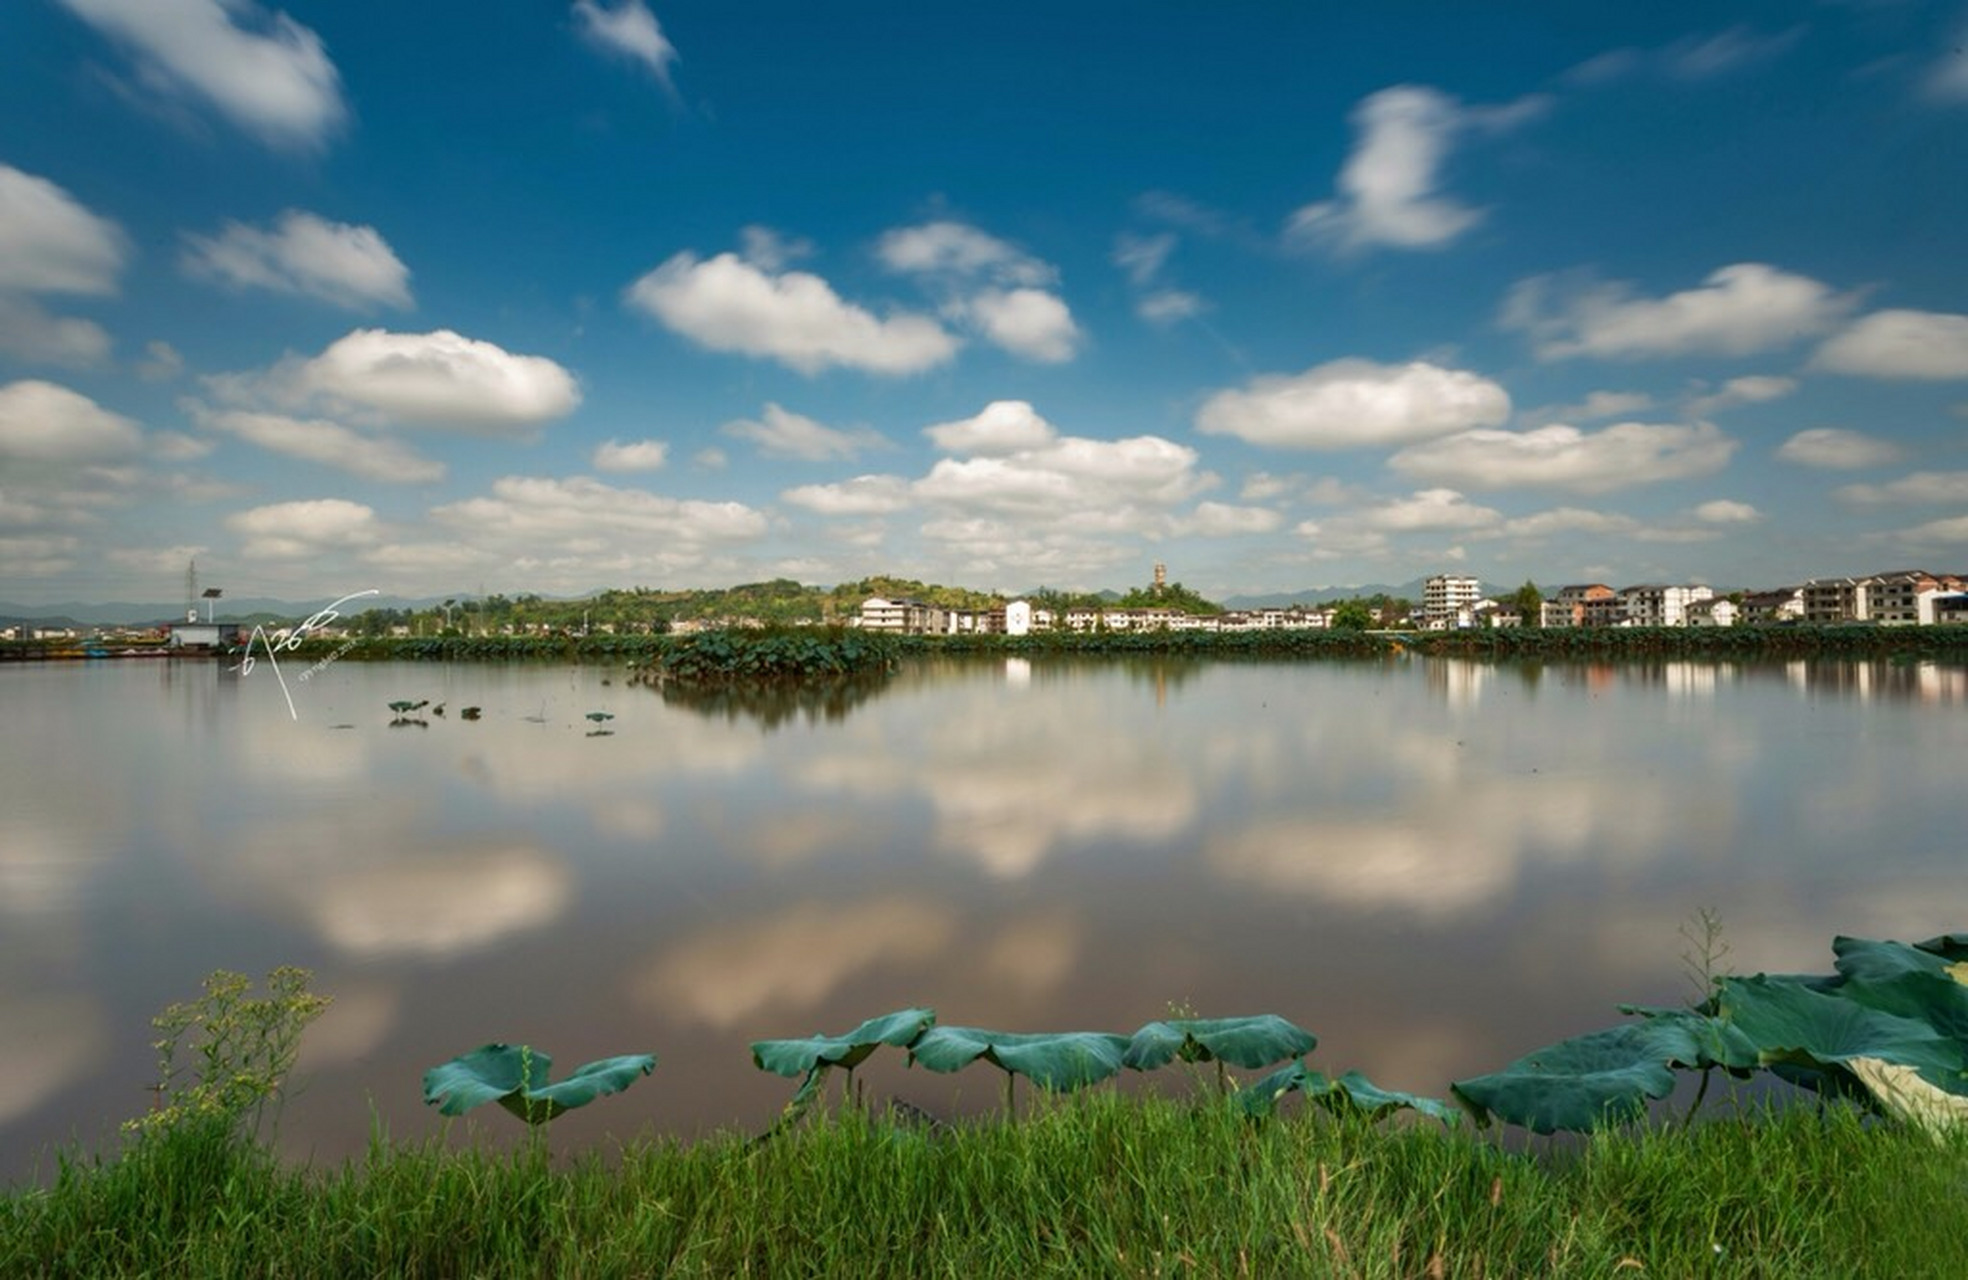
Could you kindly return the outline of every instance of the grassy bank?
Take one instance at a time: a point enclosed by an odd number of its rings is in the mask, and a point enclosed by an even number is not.
[[[246,1276],[823,1276],[1244,1275],[1267,1276],[1903,1276],[1959,1274],[1968,1261],[1968,1147],[1811,1105],[1678,1127],[1604,1133],[1574,1145],[1508,1153],[1482,1137],[1426,1125],[1399,1129],[1309,1111],[1257,1126],[1217,1098],[1184,1102],[1091,1094],[1044,1106],[1023,1120],[932,1133],[847,1111],[757,1145],[737,1136],[687,1145],[657,1140],[564,1161],[536,1145],[512,1155],[375,1141],[367,1158],[338,1169],[287,1169],[217,1128],[183,1127],[139,1143],[120,1160],[66,1164],[49,1190],[12,1193],[0,1202],[0,1274]]]

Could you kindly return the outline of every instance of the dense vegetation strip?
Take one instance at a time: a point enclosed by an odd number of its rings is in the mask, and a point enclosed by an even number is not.
[[[543,1142],[510,1152],[375,1140],[367,1157],[333,1169],[285,1167],[214,1126],[186,1125],[138,1143],[114,1161],[65,1161],[51,1187],[0,1198],[0,1275],[352,1276],[1035,1276],[1040,1275],[1573,1276],[1730,1274],[1842,1278],[1959,1274],[1967,1264],[1968,1147],[1866,1122],[1844,1106],[1729,1117],[1683,1129],[1632,1128],[1525,1155],[1436,1127],[1393,1129],[1307,1110],[1261,1126],[1207,1090],[1192,1102],[1095,1093],[1037,1105],[1023,1121],[935,1131],[846,1110],[763,1145],[735,1136],[691,1144],[637,1140],[616,1153],[553,1157]]]

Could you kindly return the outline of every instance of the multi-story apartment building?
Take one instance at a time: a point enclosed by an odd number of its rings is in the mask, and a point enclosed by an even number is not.
[[[1965,580],[1953,575],[1932,573],[1917,569],[1884,573],[1865,578],[1860,585],[1864,594],[1864,609],[1867,620],[1884,625],[1932,625],[1936,622],[1934,604],[1939,597],[1961,591]]]
[[[1424,581],[1422,608],[1422,626],[1431,629],[1442,629],[1466,624],[1467,612],[1481,600],[1481,584],[1478,578],[1436,574]]]
[[[1866,593],[1859,579],[1848,577],[1829,577],[1809,580],[1801,586],[1803,602],[1803,621],[1813,624],[1825,624],[1868,620]]]
[[[1625,624],[1636,626],[1685,626],[1687,606],[1695,601],[1712,599],[1714,594],[1711,587],[1694,585],[1682,586],[1643,584],[1622,589],[1619,593]]]
[[[1749,624],[1766,624],[1801,621],[1805,615],[1804,591],[1802,587],[1787,587],[1769,591],[1745,593],[1742,600],[1741,621]]]
[[[1572,627],[1592,625],[1607,625],[1609,620],[1601,616],[1618,605],[1618,595],[1611,587],[1600,583],[1565,585],[1541,604],[1541,624],[1546,627]]]
[[[947,626],[943,610],[921,601],[906,599],[891,600],[883,597],[870,597],[862,603],[858,623],[864,629],[918,634],[943,632]]]

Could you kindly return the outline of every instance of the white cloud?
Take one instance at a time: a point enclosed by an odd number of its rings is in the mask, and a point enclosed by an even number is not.
[[[289,358],[264,375],[228,375],[207,379],[207,386],[226,400],[248,404],[264,400],[288,409],[319,403],[334,412],[370,413],[398,423],[439,427],[490,435],[519,435],[574,410],[582,398],[572,375],[549,358],[512,354],[492,343],[471,339],[446,329],[420,335],[363,328],[350,332],[312,359]]]
[[[78,16],[130,48],[137,56],[144,87],[169,92],[187,91],[205,100],[240,126],[275,144],[319,144],[345,117],[338,74],[317,34],[281,12],[269,13],[251,0],[60,0]]]
[[[1968,515],[1935,520],[1915,527],[1897,531],[1891,536],[1902,541],[1926,545],[1968,545]]]
[[[1538,113],[1543,103],[1531,98],[1504,108],[1468,108],[1431,87],[1409,85],[1385,89],[1362,100],[1351,116],[1357,135],[1355,146],[1339,176],[1337,198],[1300,208],[1287,222],[1288,237],[1350,251],[1382,246],[1411,249],[1440,248],[1459,237],[1482,220],[1483,212],[1437,193],[1440,170],[1452,143],[1468,131],[1506,129]]]
[[[1196,428],[1207,434],[1231,434],[1254,444],[1307,449],[1336,449],[1404,443],[1507,420],[1510,398],[1500,385],[1470,372],[1443,369],[1420,361],[1389,367],[1360,359],[1341,359],[1295,375],[1262,375],[1243,388],[1215,393],[1198,411]]]
[[[815,248],[810,241],[802,238],[789,239],[770,227],[755,225],[741,227],[742,258],[767,272],[779,271],[790,262],[812,256]]]
[[[186,563],[209,550],[205,545],[182,544],[166,547],[112,548],[107,553],[108,559],[113,563],[146,576],[159,576],[181,574]]]
[[[1796,379],[1780,376],[1752,375],[1730,379],[1715,392],[1690,400],[1685,410],[1692,417],[1704,418],[1716,412],[1748,404],[1769,402],[1792,394],[1798,386]]]
[[[1904,451],[1895,443],[1855,431],[1833,428],[1816,428],[1797,432],[1775,451],[1777,458],[1800,465],[1826,470],[1855,470],[1889,465],[1900,460]]]
[[[1663,66],[1669,74],[1685,79],[1707,79],[1777,57],[1794,45],[1805,29],[1801,25],[1780,33],[1765,35],[1739,25],[1706,38],[1689,38],[1676,42],[1661,51]]]
[[[163,461],[172,462],[190,461],[209,455],[214,447],[211,442],[178,431],[158,431],[150,434],[149,449],[152,456]]]
[[[1884,484],[1858,484],[1843,486],[1834,492],[1837,500],[1856,506],[1893,506],[1943,504],[1968,504],[1968,471],[1924,471],[1913,473]]]
[[[673,499],[641,490],[617,488],[583,476],[565,479],[508,477],[496,481],[490,497],[467,499],[433,509],[432,518],[483,545],[526,550],[527,554],[571,553],[592,556],[603,549],[657,566],[683,563],[710,545],[749,542],[766,534],[767,522],[759,512],[740,503]]]
[[[59,185],[0,163],[0,291],[97,295],[112,295],[127,252],[127,240],[116,223],[90,212]]]
[[[1634,298],[1626,285],[1584,283],[1581,277],[1538,276],[1518,282],[1509,292],[1498,320],[1504,328],[1526,333],[1541,360],[1586,356],[1611,359],[1637,359],[1684,355],[1745,355],[1781,347],[1830,329],[1850,310],[1856,300],[1814,280],[1761,264],[1743,263],[1717,269],[1699,287],[1658,299]]]
[[[765,456],[818,461],[853,458],[866,449],[883,446],[887,441],[878,432],[866,427],[844,430],[827,427],[813,419],[785,410],[776,403],[767,403],[761,420],[737,420],[723,424],[721,433],[753,442]]]
[[[153,340],[145,346],[146,358],[135,366],[138,376],[146,381],[164,382],[174,379],[184,370],[183,356],[169,343],[162,340]]]
[[[1148,236],[1139,236],[1128,233],[1117,235],[1111,260],[1126,273],[1131,283],[1140,288],[1145,288],[1155,283],[1177,243],[1177,238],[1173,233],[1166,232]]]
[[[1164,289],[1145,294],[1138,299],[1135,313],[1142,319],[1156,325],[1167,325],[1203,313],[1209,307],[1200,295],[1182,290]]]
[[[1868,314],[1821,345],[1813,362],[1814,367],[1840,373],[1886,378],[1937,380],[1968,378],[1968,315],[1897,309]]]
[[[1036,287],[1055,283],[1058,274],[1053,268],[1012,245],[966,224],[950,221],[939,221],[912,227],[893,229],[883,234],[876,246],[877,257],[889,270],[906,273],[984,279],[1000,285]]]
[[[297,559],[317,555],[329,549],[363,546],[375,540],[378,532],[373,508],[343,499],[316,499],[271,504],[237,513],[225,519],[225,526],[245,540],[241,553],[253,559]]]
[[[188,234],[183,262],[187,271],[238,288],[256,288],[314,298],[348,309],[365,310],[378,305],[405,309],[413,307],[408,270],[375,228],[332,222],[299,209],[284,210],[270,231],[229,220],[217,238]]]
[[[675,332],[709,349],[775,359],[809,375],[835,365],[888,375],[916,373],[950,361],[960,343],[929,316],[904,312],[883,319],[840,298],[822,277],[803,272],[770,273],[728,252],[704,262],[687,252],[677,254],[630,285],[625,300]]]
[[[1390,500],[1358,514],[1356,521],[1362,527],[1388,533],[1433,532],[1481,529],[1493,526],[1503,519],[1499,511],[1469,503],[1462,494],[1452,489],[1431,489],[1419,491],[1407,498]]]
[[[67,572],[74,567],[82,544],[79,539],[69,536],[46,537],[0,537],[0,578],[50,577]]]
[[[611,439],[596,448],[592,456],[592,464],[597,470],[613,473],[620,473],[659,470],[667,461],[668,445],[662,441],[646,440],[626,443]]]
[[[1205,501],[1198,504],[1191,514],[1171,522],[1173,531],[1180,534],[1208,537],[1228,537],[1272,532],[1282,526],[1283,516],[1277,511],[1266,507],[1236,505]]]
[[[243,410],[214,410],[193,402],[185,406],[202,427],[234,435],[269,451],[329,466],[369,479],[389,483],[430,483],[442,480],[447,472],[443,464],[423,457],[397,440],[368,437],[337,423],[321,419],[303,420],[284,415]]]
[[[1704,522],[1714,524],[1745,524],[1758,522],[1764,517],[1753,505],[1731,500],[1717,499],[1700,504],[1694,510],[1695,517]]]
[[[1165,509],[1194,495],[1206,482],[1196,471],[1196,451],[1152,435],[1111,441],[1062,436],[1042,446],[1001,455],[939,460],[915,488],[922,501],[962,511],[1121,528],[1137,525],[1144,511]]]
[[[1737,445],[1711,424],[1661,425],[1623,423],[1590,433],[1561,423],[1522,432],[1479,430],[1411,446],[1389,459],[1391,468],[1415,478],[1472,489],[1555,488],[1593,495],[1641,484],[1709,475],[1726,466]]]
[[[1043,447],[1056,438],[1058,432],[1027,401],[993,401],[979,414],[971,418],[933,425],[922,431],[944,452],[986,456],[1005,455]]]
[[[110,336],[100,325],[86,319],[53,316],[29,296],[0,293],[0,351],[23,362],[78,368],[98,367],[108,359],[112,344]]]
[[[1553,405],[1525,412],[1523,419],[1528,425],[1542,425],[1554,422],[1575,422],[1596,420],[1642,412],[1654,407],[1654,398],[1646,393],[1603,391],[1593,391],[1578,403]]]
[[[781,496],[787,503],[827,516],[871,516],[891,514],[915,505],[910,482],[901,477],[885,475],[862,475],[840,483],[801,486],[784,492]]]
[[[1957,31],[1949,41],[1950,49],[1931,66],[1923,82],[1922,89],[1931,100],[1944,103],[1956,103],[1968,101],[1968,31]]]
[[[679,60],[678,52],[662,31],[657,19],[642,0],[621,0],[611,9],[593,0],[575,0],[573,8],[582,36],[597,47],[629,58],[647,68],[665,88],[674,92],[670,67]]]
[[[1055,295],[1032,287],[1007,290],[984,290],[970,299],[965,312],[979,327],[988,341],[1016,355],[1044,363],[1061,363],[1073,358],[1082,335],[1065,303]]]
[[[63,386],[39,380],[22,380],[0,386],[0,456],[13,460],[68,463],[110,459],[132,455],[142,446],[142,432],[136,423]]]

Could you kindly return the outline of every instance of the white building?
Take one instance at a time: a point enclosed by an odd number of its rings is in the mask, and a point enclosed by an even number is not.
[[[1686,610],[1692,603],[1714,598],[1712,587],[1691,585],[1679,586],[1652,584],[1641,584],[1622,589],[1619,593],[1625,624],[1633,626],[1667,627],[1687,625]]]
[[[870,597],[862,604],[857,624],[864,629],[912,634],[936,633],[945,630],[944,610],[923,602],[907,599],[890,600],[882,597]]]
[[[1444,629],[1458,625],[1468,626],[1468,612],[1481,600],[1481,583],[1477,578],[1448,575],[1435,575],[1425,580],[1422,604],[1422,623],[1426,629]]]
[[[1694,601],[1685,609],[1685,623],[1690,626],[1717,626],[1726,627],[1736,625],[1740,615],[1739,607],[1726,597]]]

